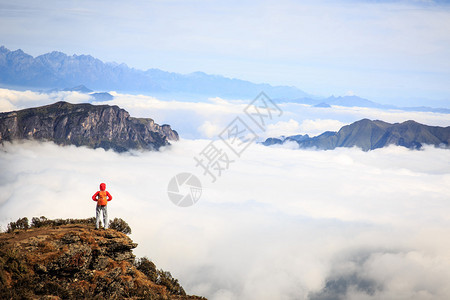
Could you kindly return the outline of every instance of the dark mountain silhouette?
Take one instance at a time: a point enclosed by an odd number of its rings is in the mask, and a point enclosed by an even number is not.
[[[262,144],[266,146],[268,146],[276,144],[282,144],[287,141],[301,142],[306,140],[310,139],[310,138],[308,134],[303,135],[299,134],[301,135],[288,136],[288,137],[283,136],[279,138],[267,138]]]
[[[117,106],[82,104],[72,104],[65,102],[58,102],[51,105],[4,113],[0,113],[0,142],[27,139],[44,140],[53,141],[58,144],[63,145],[87,146],[93,148],[112,149],[119,152],[135,149],[158,149],[162,146],[169,145],[169,140],[178,141],[178,134],[167,125],[158,125],[150,118],[136,118],[130,117],[129,113]]]
[[[0,50],[0,83],[4,85],[43,88],[64,88],[68,86],[84,85],[97,90],[133,92],[178,93],[194,94],[210,96],[235,97],[254,97],[263,91],[274,97],[285,97],[296,98],[308,96],[306,93],[294,87],[284,86],[272,86],[268,84],[257,84],[247,81],[236,79],[232,79],[217,75],[211,75],[200,72],[196,72],[186,75],[168,72],[157,69],[151,69],[144,71],[131,68],[124,64],[106,63],[89,55],[76,55],[70,56],[56,51],[35,57],[27,54],[21,50],[11,51],[2,46]]]
[[[425,144],[449,148],[450,144],[450,127],[427,126],[411,120],[401,123],[392,124],[378,120],[373,121],[368,119],[363,119],[348,125],[344,126],[337,132],[326,132],[318,136],[312,137],[304,136],[300,139],[296,138],[298,136],[276,139],[278,138],[269,138],[263,143],[264,145],[281,144],[289,140],[297,142],[300,148],[315,148],[328,150],[340,147],[358,147],[365,151],[381,148],[390,145],[394,145],[403,146],[412,149],[419,149]]]

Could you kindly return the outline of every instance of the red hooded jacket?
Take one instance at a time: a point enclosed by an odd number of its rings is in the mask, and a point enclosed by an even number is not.
[[[105,183],[101,183],[100,186],[100,191],[98,191],[92,196],[92,200],[95,201],[97,201],[97,205],[104,206],[106,206],[108,201],[112,201],[112,197],[108,191],[106,191],[106,185]]]

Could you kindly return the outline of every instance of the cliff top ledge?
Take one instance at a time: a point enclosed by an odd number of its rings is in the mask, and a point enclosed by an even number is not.
[[[96,230],[93,224],[66,224],[68,225],[51,226],[14,230],[4,233],[0,233],[0,298],[5,299],[158,299],[206,299],[202,297],[187,295],[177,280],[172,277],[170,273],[157,268],[154,264],[146,258],[136,259],[131,250],[138,246],[127,235],[114,229]]]

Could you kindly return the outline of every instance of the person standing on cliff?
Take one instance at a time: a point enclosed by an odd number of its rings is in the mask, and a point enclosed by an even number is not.
[[[106,191],[106,184],[101,182],[100,187],[100,191],[98,191],[92,196],[92,200],[96,201],[97,202],[96,211],[96,229],[99,229],[100,217],[101,212],[103,216],[104,229],[108,229],[108,221],[107,206],[107,202],[112,200],[112,197],[108,191]]]

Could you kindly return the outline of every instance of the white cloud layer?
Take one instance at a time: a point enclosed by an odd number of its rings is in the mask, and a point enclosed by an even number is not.
[[[150,117],[160,124],[169,124],[185,138],[195,139],[200,138],[212,138],[225,129],[236,116],[246,119],[243,112],[250,101],[240,100],[232,100],[217,98],[211,98],[206,101],[163,100],[147,95],[139,95],[121,94],[114,92],[110,92],[114,97],[112,101],[98,102],[93,104],[103,104],[116,105],[127,110],[134,117]],[[392,123],[413,120],[427,125],[438,126],[450,126],[449,114],[395,110],[385,110],[369,108],[333,106],[329,108],[320,108],[302,104],[292,103],[277,104],[284,111],[280,118],[275,116],[269,123],[265,132],[259,131],[257,133],[261,139],[285,135],[308,134],[313,137],[326,131],[336,131],[345,125],[364,118],[377,119]],[[29,91],[19,91],[4,89],[0,89],[0,111],[9,111],[49,104],[59,101],[67,101],[73,103],[78,103],[92,101],[89,95],[75,92],[59,92],[48,94]],[[247,118],[250,126],[254,126]]]
[[[218,98],[210,98],[209,102],[197,101],[161,100],[151,96],[111,93],[116,97],[111,101],[97,103],[104,104],[117,105],[129,111],[132,116],[141,117],[153,117],[157,123],[168,123],[184,137],[189,138],[211,138],[224,130],[237,115],[246,120],[243,111],[251,101],[239,100],[230,100]],[[395,110],[385,110],[369,108],[335,106],[328,108],[320,108],[307,105],[292,103],[277,104],[283,111],[283,115],[279,118],[275,116],[270,121],[265,132],[256,132],[263,138],[285,135],[306,134],[313,136],[320,134],[326,131],[336,131],[345,125],[364,118],[377,119],[392,123],[413,120],[425,124],[435,126],[449,126],[449,114]]]
[[[109,151],[57,146],[51,143],[26,142],[3,145],[0,149],[0,223],[4,228],[8,222],[24,216],[32,217],[44,215],[50,218],[83,218],[93,216],[95,204],[90,198],[103,180],[114,199],[109,205],[110,218],[121,217],[129,223],[133,230],[132,238],[139,244],[135,254],[149,257],[160,267],[171,271],[189,293],[201,294],[211,299],[388,299],[448,299],[450,295],[450,243],[447,238],[450,233],[449,205],[450,183],[449,150],[427,147],[422,151],[413,151],[400,147],[391,147],[365,152],[355,149],[337,149],[333,151],[295,150],[251,145],[214,184],[196,167],[193,158],[208,144],[209,140],[182,140],[159,152],[136,152],[132,154],[119,154]],[[197,204],[189,208],[178,208],[169,201],[166,191],[170,178],[179,172],[193,172],[203,183],[203,196]]]
[[[20,91],[0,88],[0,112],[16,110],[37,106],[49,104],[59,101],[66,101],[72,103],[80,103],[87,102],[91,99],[89,95],[76,92],[63,91],[50,93],[44,93],[29,91]]]

